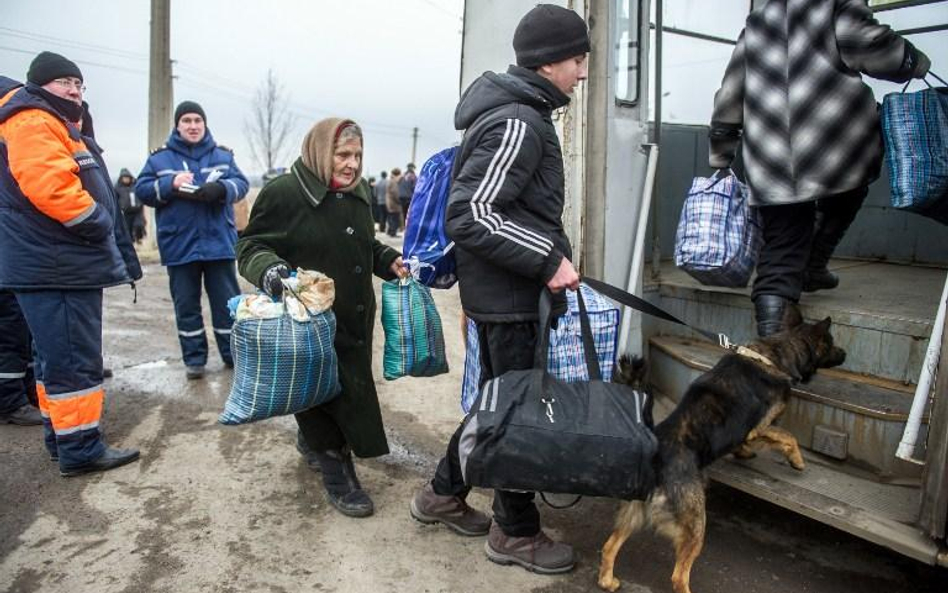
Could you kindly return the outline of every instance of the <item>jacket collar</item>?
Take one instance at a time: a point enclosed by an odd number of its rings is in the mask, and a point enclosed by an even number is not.
[[[79,141],[82,137],[76,124],[70,122],[41,95],[37,93],[31,93],[26,87],[4,86],[8,91],[2,98],[7,98],[7,102],[0,104],[0,122],[4,122],[17,113],[29,109],[38,109],[48,113],[63,123],[72,141]],[[5,83],[10,79],[0,79],[0,83]]]
[[[176,129],[172,130],[167,142],[167,146],[176,152],[187,156],[194,159],[199,159],[216,147],[216,144],[209,128],[207,128],[204,137],[197,144],[190,144],[184,140]]]
[[[324,185],[315,174],[304,165],[301,157],[295,161],[291,167],[291,172],[297,180],[304,194],[307,198],[315,207],[319,206],[328,193],[338,193],[331,190]],[[363,179],[356,187],[347,193],[356,197],[368,205],[371,205],[366,188],[366,184]]]
[[[506,73],[527,83],[533,87],[539,92],[541,97],[547,102],[552,110],[558,109],[569,104],[571,98],[558,88],[550,81],[533,70],[515,65],[510,65]]]

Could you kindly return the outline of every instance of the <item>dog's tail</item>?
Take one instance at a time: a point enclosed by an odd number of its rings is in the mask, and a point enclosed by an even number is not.
[[[612,381],[626,385],[641,393],[644,398],[643,407],[643,421],[650,428],[654,428],[653,413],[653,401],[648,389],[647,365],[644,359],[624,353],[619,360]]]
[[[613,381],[622,384],[626,385],[638,391],[644,391],[647,386],[647,370],[644,358],[634,356],[627,354],[623,354],[618,362]]]

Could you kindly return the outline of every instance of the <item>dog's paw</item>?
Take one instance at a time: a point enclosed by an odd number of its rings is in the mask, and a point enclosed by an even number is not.
[[[733,452],[734,457],[738,459],[750,459],[754,458],[758,454],[749,447],[741,446],[736,449]]]
[[[598,582],[599,587],[604,590],[611,592],[615,592],[620,588],[621,584],[620,580],[612,576],[607,577],[602,577]]]
[[[788,459],[788,461],[795,470],[802,471],[805,469],[805,463],[802,456],[794,456]]]

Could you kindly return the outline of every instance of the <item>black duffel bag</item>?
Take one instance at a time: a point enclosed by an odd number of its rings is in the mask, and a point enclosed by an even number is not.
[[[577,292],[586,362],[590,378],[588,382],[567,383],[556,380],[546,371],[550,326],[550,294],[544,289],[540,301],[540,332],[533,369],[508,372],[485,383],[467,418],[460,438],[459,453],[462,472],[466,485],[506,490],[535,491],[628,499],[645,499],[654,485],[653,459],[657,450],[657,440],[643,421],[644,395],[623,384],[602,382],[585,305],[581,295]]]

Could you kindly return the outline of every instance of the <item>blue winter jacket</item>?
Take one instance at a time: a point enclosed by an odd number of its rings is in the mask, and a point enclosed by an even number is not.
[[[235,259],[235,247],[237,236],[233,204],[245,197],[249,186],[248,181],[237,166],[230,150],[216,144],[208,128],[202,141],[194,145],[187,143],[175,129],[169,137],[166,144],[151,154],[136,181],[135,192],[143,203],[156,209],[157,240],[162,264],[168,266],[200,261]],[[190,171],[194,174],[194,185],[204,184],[215,169],[223,174],[217,179],[226,189],[225,203],[210,203],[188,200],[172,189],[172,181],[177,174]]]
[[[114,190],[99,147],[91,137],[81,135],[75,124],[68,122],[42,95],[35,85],[24,85],[5,77],[0,77],[0,290],[85,290],[130,283],[142,277],[141,268],[128,236],[125,224],[116,224],[121,218]]]

